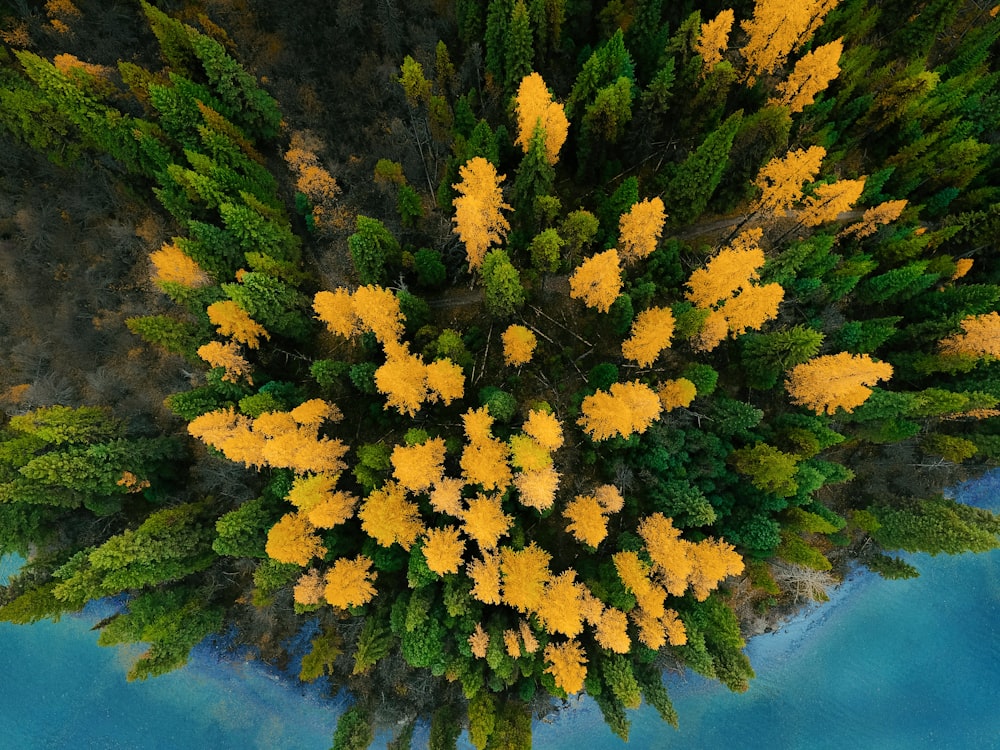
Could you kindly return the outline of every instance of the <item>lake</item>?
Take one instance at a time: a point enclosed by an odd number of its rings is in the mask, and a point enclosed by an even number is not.
[[[831,596],[831,604],[814,607],[778,632],[752,639],[747,652],[758,674],[747,693],[736,696],[715,683],[691,675],[669,677],[670,691],[681,719],[675,731],[644,707],[633,713],[632,737],[627,745],[608,731],[593,703],[584,698],[550,722],[536,724],[535,747],[550,750],[634,748],[684,750],[727,746],[818,750],[851,747],[910,750],[986,750],[1000,747],[1000,549],[984,555],[906,556],[922,573],[918,579],[888,582],[860,571]],[[104,614],[98,605],[80,616],[23,627],[0,624],[0,725],[4,726],[2,746],[24,750],[99,749],[328,750],[340,704],[324,702],[317,688],[290,684],[261,664],[236,658],[220,661],[212,647],[199,647],[185,669],[142,683],[126,683],[124,675],[138,648],[99,648],[91,624]],[[960,500],[1000,510],[1000,469],[957,489]]]

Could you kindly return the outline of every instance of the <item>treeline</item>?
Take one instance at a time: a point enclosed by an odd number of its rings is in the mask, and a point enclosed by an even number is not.
[[[237,60],[240,46],[207,16],[186,8],[183,22],[144,2],[141,54],[114,67],[28,51],[36,38],[71,40],[87,11],[63,0],[46,3],[44,17],[7,16],[0,84],[0,129],[67,169],[95,162],[170,218],[173,238],[149,251],[152,285],[174,304],[167,312],[129,317],[128,329],[192,369],[190,389],[162,395],[178,429],[166,436],[138,434],[113,415],[114,404],[18,409],[15,391],[0,446],[0,549],[30,558],[3,594],[0,618],[23,623],[79,610],[89,600],[127,593],[126,610],[103,625],[101,643],[150,642],[129,676],[142,679],[182,665],[195,642],[235,621],[246,638],[265,645],[310,619],[318,629],[300,676],[350,688],[357,700],[338,725],[334,748],[368,747],[376,726],[403,725],[395,745],[406,747],[415,721],[430,719],[432,747],[453,747],[463,727],[477,748],[529,747],[532,714],[585,689],[616,734],[628,739],[628,711],[645,701],[676,726],[661,671],[681,665],[744,691],[753,675],[742,637],[769,609],[824,596],[838,569],[858,558],[887,577],[916,574],[893,550],[980,551],[997,546],[1000,521],[993,514],[870,480],[871,474],[994,462],[999,454],[1000,281],[991,253],[997,214],[997,12],[970,2],[885,3],[760,1],[684,14],[663,1],[464,0],[437,12],[450,37],[397,52],[385,114],[395,122],[393,154],[364,154],[373,187],[343,189],[324,161],[323,136],[283,122],[277,102]],[[354,24],[381,40],[399,19],[392,3]]]

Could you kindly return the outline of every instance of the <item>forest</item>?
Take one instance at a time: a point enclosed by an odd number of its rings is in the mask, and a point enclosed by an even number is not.
[[[144,680],[183,666],[193,645],[220,633],[278,666],[301,656],[301,677],[351,696],[331,741],[335,750],[369,748],[377,731],[392,731],[392,748],[408,748],[417,723],[429,724],[431,749],[455,748],[462,731],[479,750],[530,748],[532,723],[586,692],[614,733],[627,741],[631,711],[646,703],[677,728],[663,674],[688,669],[742,692],[753,678],[745,641],[829,590],[856,564],[893,579],[920,574],[899,552],[974,553],[1000,547],[1000,516],[950,500],[941,491],[1000,460],[1000,69],[1000,6],[991,0],[346,0],[279,4],[250,0],[0,0],[0,554],[19,553],[27,562],[0,592],[0,621],[25,624],[80,611],[91,600],[114,598],[119,612],[98,624],[101,644],[145,643],[127,678]],[[304,628],[313,635],[304,657],[285,647]]]

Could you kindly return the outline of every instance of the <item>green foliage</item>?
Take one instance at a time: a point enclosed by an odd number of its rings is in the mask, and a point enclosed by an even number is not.
[[[985,509],[968,506],[942,496],[895,506],[875,505],[869,509],[879,524],[872,535],[885,549],[900,549],[910,552],[926,552],[933,555],[941,553],[954,554],[970,551],[983,552],[1000,546],[1000,517]]]
[[[303,656],[299,678],[306,682],[312,682],[325,674],[332,674],[335,661],[343,650],[343,644],[341,636],[336,628],[322,629],[311,641],[311,651]]]
[[[356,232],[348,237],[348,244],[355,269],[362,284],[384,285],[390,273],[399,266],[401,259],[401,252],[399,243],[382,222],[359,214],[356,220]]]
[[[313,362],[310,366],[310,373],[317,384],[324,388],[332,388],[342,382],[342,378],[347,375],[350,369],[350,365],[346,362],[326,359],[320,359]]]
[[[486,308],[493,315],[500,318],[512,316],[526,302],[526,293],[521,283],[519,274],[505,251],[497,248],[488,252],[484,259],[481,270],[483,282]]]
[[[461,730],[460,718],[455,706],[448,704],[444,704],[435,709],[431,717],[430,728],[430,733],[428,741],[428,750],[455,750]]]
[[[245,502],[235,509],[219,517],[215,524],[217,536],[212,542],[212,548],[216,554],[234,557],[249,557],[262,559],[266,557],[265,547],[268,530],[277,522],[281,515],[265,497],[259,497]]]
[[[367,711],[356,705],[348,709],[339,717],[333,739],[331,750],[367,750],[374,739],[374,730],[371,717]]]
[[[414,253],[414,270],[417,276],[418,283],[422,286],[429,289],[435,289],[444,285],[447,280],[447,269],[439,252],[433,249],[421,248]]]
[[[674,224],[693,221],[704,212],[725,170],[733,140],[742,121],[742,110],[728,117],[724,123],[706,137],[704,141],[681,163],[674,168],[667,182],[665,204],[671,207],[670,219]]]

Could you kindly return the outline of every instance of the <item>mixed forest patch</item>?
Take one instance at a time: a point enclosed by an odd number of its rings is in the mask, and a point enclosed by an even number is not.
[[[460,0],[456,2],[298,3],[293,15],[264,3],[214,1],[119,5],[51,0],[0,4],[0,251],[4,252],[0,456],[0,553],[21,552],[29,562],[0,594],[0,619],[21,624],[80,610],[90,600],[125,595],[123,612],[101,623],[101,644],[149,643],[128,674],[139,680],[179,667],[197,642],[230,626],[270,660],[305,622],[319,623],[300,676],[352,692],[333,747],[367,748],[377,727],[395,727],[394,747],[408,747],[415,721],[430,720],[432,748],[454,747],[462,728],[478,748],[530,747],[532,718],[586,690],[615,734],[628,739],[630,710],[646,702],[677,726],[662,673],[687,667],[741,692],[754,675],[742,647],[775,614],[825,593],[858,560],[888,578],[918,574],[895,550],[956,553],[997,547],[1000,518],[941,497],[940,488],[1000,457],[1000,270],[997,266],[1000,6],[973,0],[665,3],[660,0]]]

